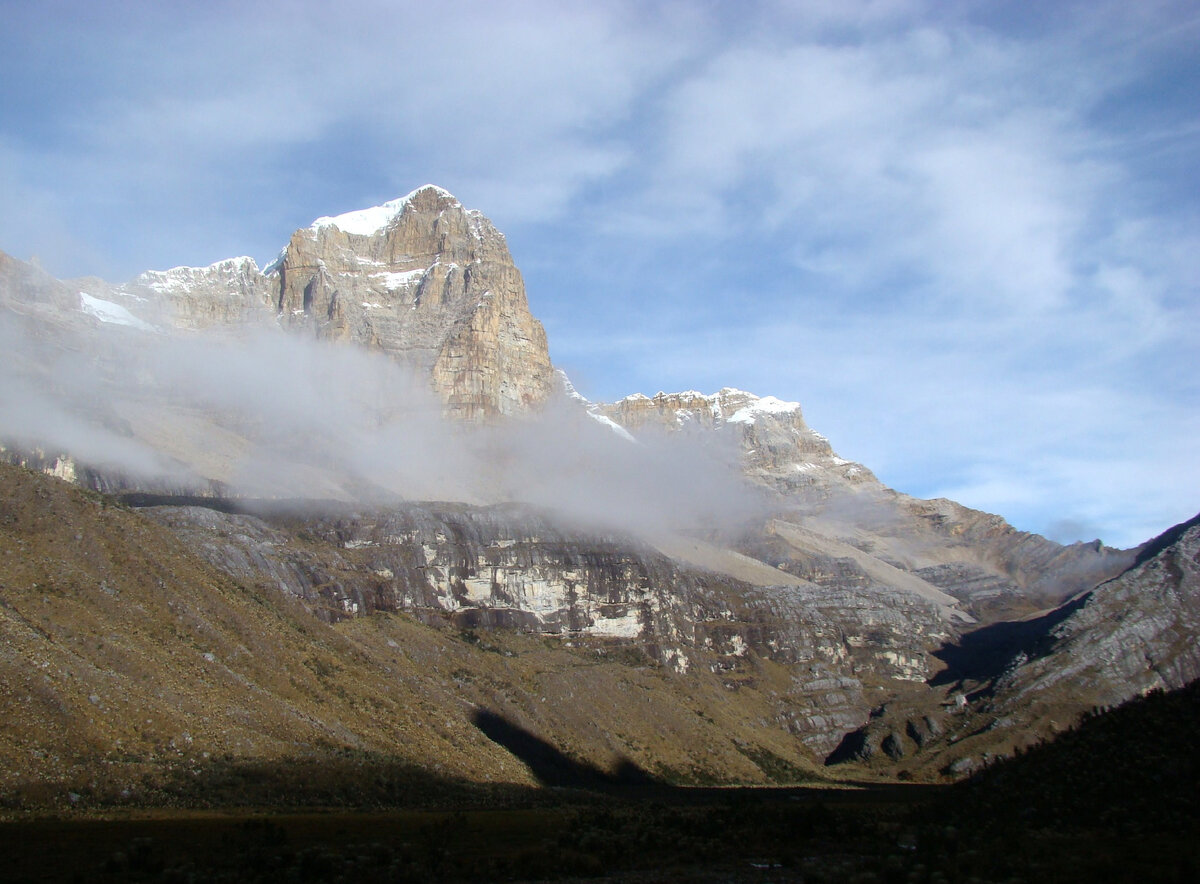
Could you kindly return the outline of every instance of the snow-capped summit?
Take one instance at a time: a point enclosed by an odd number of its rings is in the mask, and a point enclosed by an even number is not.
[[[346,233],[359,236],[372,236],[387,228],[419,194],[430,192],[447,201],[454,207],[462,207],[457,199],[445,189],[432,184],[426,184],[399,198],[386,202],[381,205],[345,213],[335,216],[323,216],[317,219],[311,224],[309,229],[315,232],[331,225]]]
[[[637,437],[641,432],[702,432],[733,433],[743,451],[743,467],[749,476],[767,486],[790,492],[801,486],[846,487],[879,484],[864,466],[836,456],[826,438],[805,424],[799,403],[782,400],[772,396],[762,397],[728,386],[710,396],[693,390],[676,393],[659,392],[653,398],[636,393],[610,405],[590,405],[588,411],[608,418]]]
[[[379,206],[317,219],[310,227],[295,231],[280,257],[268,268],[278,324],[287,330],[312,332],[321,337],[367,343],[431,379],[434,389],[444,398],[449,413],[465,417],[486,417],[522,413],[546,400],[553,378],[543,328],[530,314],[522,282],[502,234],[479,211],[466,208],[447,190],[429,183]]]
[[[361,344],[382,352],[429,381],[452,416],[483,419],[524,413],[539,406],[551,392],[551,368],[544,329],[530,314],[522,280],[504,238],[481,212],[466,208],[447,190],[429,183],[379,206],[317,219],[310,227],[298,229],[264,270],[250,257],[231,258],[203,267],[182,266],[146,272],[121,287],[90,279],[62,296],[64,308],[110,327],[164,331],[260,326],[321,338]]]

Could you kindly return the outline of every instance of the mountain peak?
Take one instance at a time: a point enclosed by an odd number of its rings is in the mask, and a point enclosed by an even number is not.
[[[334,216],[323,216],[314,220],[310,227],[314,232],[332,226],[346,233],[361,236],[372,236],[387,228],[411,204],[421,209],[461,207],[461,203],[448,191],[436,185],[425,184],[406,195],[379,205]]]

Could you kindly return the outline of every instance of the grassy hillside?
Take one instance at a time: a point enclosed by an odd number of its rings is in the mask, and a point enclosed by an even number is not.
[[[672,782],[764,782],[807,779],[818,768],[799,742],[774,722],[769,692],[786,690],[790,676],[783,668],[760,660],[737,691],[702,671],[683,677],[629,647],[601,639],[572,641],[496,632],[480,634],[420,623],[404,614],[379,614],[330,625],[270,585],[238,582],[207,565],[167,529],[107,498],[27,470],[2,466],[0,481],[0,801],[9,806],[166,802],[303,804],[361,800],[365,795],[336,796],[315,777],[284,774],[302,762],[326,771],[331,759],[359,768],[413,769],[465,783],[536,783],[527,764],[477,726],[484,712],[545,743],[565,759],[602,773],[635,769]],[[366,789],[370,801],[391,801],[392,786]],[[274,769],[284,785],[267,788]]]

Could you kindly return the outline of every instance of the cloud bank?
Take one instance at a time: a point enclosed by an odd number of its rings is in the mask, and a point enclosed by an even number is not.
[[[140,486],[172,493],[217,493],[235,497],[335,499],[382,504],[396,499],[458,501],[481,504],[515,501],[551,508],[588,527],[650,533],[681,529],[732,530],[758,510],[758,495],[740,478],[736,445],[679,434],[648,436],[636,443],[591,418],[579,404],[562,396],[536,416],[489,426],[447,421],[427,384],[390,359],[358,347],[321,342],[267,328],[232,335],[169,336],[102,326],[90,338],[52,342],[17,327],[14,315],[0,312],[0,339],[15,368],[0,375],[0,442],[27,451],[37,448],[49,456],[69,455],[78,465],[125,474]]]

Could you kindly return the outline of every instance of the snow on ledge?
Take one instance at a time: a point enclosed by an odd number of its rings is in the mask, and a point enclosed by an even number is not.
[[[584,408],[587,415],[598,423],[604,426],[628,442],[637,443],[637,439],[619,424],[596,410],[597,406],[593,405],[588,399],[578,392],[563,369],[554,369],[555,374],[563,392],[569,400],[579,403]]]
[[[757,400],[740,409],[727,419],[727,423],[754,423],[758,416],[769,414],[786,414],[798,412],[800,407],[799,403],[780,400],[775,397],[769,396]]]
[[[595,412],[589,409],[586,413],[597,422],[608,428],[626,441],[636,443],[637,440],[624,428],[606,416]]]
[[[223,275],[227,277],[259,273],[258,265],[253,258],[246,256],[239,256],[218,261],[206,267],[178,266],[164,271],[149,270],[144,272],[134,279],[134,285],[142,285],[162,294],[167,294],[177,291],[185,291],[201,280]]]

